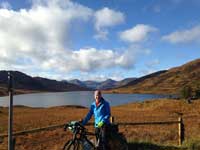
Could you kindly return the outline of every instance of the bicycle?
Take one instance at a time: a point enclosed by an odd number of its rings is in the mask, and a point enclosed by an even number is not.
[[[73,132],[73,137],[67,142],[65,144],[63,148],[63,150],[101,150],[102,148],[101,142],[101,138],[98,138],[96,142],[93,142],[88,139],[87,136],[92,135],[90,136],[95,136],[97,135],[91,132],[88,132],[86,128],[77,121],[73,121],[65,125],[64,130],[66,131],[67,128],[71,131]],[[108,141],[111,150],[117,149],[120,150],[128,150],[128,148],[126,140],[122,134],[116,132],[116,129],[115,129],[110,133],[108,138],[111,139]],[[101,136],[100,134],[99,136]],[[101,132],[100,133],[101,135]],[[112,144],[113,143],[115,144]]]
[[[67,128],[71,131],[73,132],[73,138],[71,139],[67,142],[65,144],[63,148],[63,150],[85,150],[86,148],[87,147],[91,147],[86,149],[92,149],[90,150],[94,149],[95,150],[96,148],[96,146],[86,137],[89,135],[95,136],[95,134],[87,131],[87,129],[77,121],[73,121],[65,125],[64,130],[66,131]]]

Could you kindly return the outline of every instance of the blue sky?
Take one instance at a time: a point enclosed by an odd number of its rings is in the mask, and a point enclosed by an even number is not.
[[[157,71],[167,69],[178,66],[198,58],[200,53],[200,1],[198,0],[101,0],[38,0],[0,0],[0,50],[2,54],[0,57],[0,70],[18,70],[33,76],[40,76],[60,80],[65,79],[98,80],[104,80],[108,78],[120,80],[127,77],[139,77]]]

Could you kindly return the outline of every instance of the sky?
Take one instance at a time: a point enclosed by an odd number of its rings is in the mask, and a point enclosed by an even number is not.
[[[116,80],[120,80],[131,77],[140,77],[158,71],[168,69],[182,65],[188,62],[199,58],[200,52],[200,0],[94,0],[0,0],[0,70],[15,70],[20,71],[32,76],[37,76],[59,80],[68,80],[73,79],[102,81],[109,78]]]

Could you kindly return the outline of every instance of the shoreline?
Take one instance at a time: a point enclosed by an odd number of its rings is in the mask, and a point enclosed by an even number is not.
[[[184,99],[167,98],[156,98],[158,99],[154,98],[156,99],[151,99],[140,101],[135,101],[123,104],[122,104],[115,106],[111,106],[111,108],[120,107],[125,107],[129,105],[139,104],[152,103],[166,101],[175,101],[182,102],[188,104],[186,100]],[[89,108],[81,105],[59,105],[55,106],[43,107],[35,107],[23,105],[15,105],[12,107],[17,108],[23,108],[38,109],[48,109],[59,108],[57,109],[62,108],[68,108],[87,109]],[[200,99],[195,99],[194,101],[193,99],[191,103],[200,101]],[[10,108],[7,106],[0,106],[0,108]]]
[[[69,90],[63,91],[41,91],[27,90],[21,89],[17,89],[15,90],[14,91],[13,96],[27,94],[33,94],[48,93],[54,93],[69,92],[78,92],[81,91],[79,92],[84,91],[90,91],[90,90],[81,90],[67,91]],[[0,87],[0,97],[4,97],[9,96],[8,94],[8,90],[5,88],[3,88],[4,89],[2,92],[2,89],[1,91],[2,87]],[[91,92],[92,91],[94,90],[91,90]]]
[[[155,91],[145,91],[139,90],[141,91],[136,90],[138,91],[134,91],[120,90],[120,91],[117,89],[109,89],[107,90],[102,90],[102,93],[105,94],[153,94],[170,95],[177,95],[177,93],[172,92],[168,91],[166,94],[166,91],[159,90]],[[67,92],[84,91],[93,91],[96,89],[92,90],[79,90],[67,91],[69,90],[63,91],[40,91],[34,90],[20,89],[16,89],[15,88],[13,96],[14,95],[15,97],[15,95],[30,94],[48,93],[54,93]],[[0,87],[0,97],[3,97],[8,96],[8,89],[4,87]]]
[[[23,108],[38,109],[44,109],[59,108],[82,108],[87,109],[90,108],[85,106],[79,105],[59,105],[55,106],[43,107],[37,107],[36,105],[36,107],[24,105],[13,105],[13,108]],[[138,100],[135,101],[122,104],[113,106],[111,106],[111,108],[124,106],[132,104],[136,104],[139,103],[137,104],[156,101],[170,100],[171,101],[176,100],[178,99],[168,98],[158,98],[156,99],[149,99],[140,101]],[[8,106],[0,106],[0,108],[4,108],[6,109],[10,107]]]
[[[70,108],[83,109],[87,109],[87,107],[79,105],[63,105],[57,106],[43,107],[34,107],[23,105],[14,105],[13,108],[23,108],[38,109],[45,109],[60,108]],[[0,106],[0,110],[2,108],[3,109],[7,109],[10,107],[6,106]]]
[[[104,90],[100,90],[102,91],[102,94],[148,94],[163,95],[172,95],[170,96],[177,95],[173,93],[155,92],[149,92],[151,91],[147,92],[148,91],[144,92],[129,92],[125,91],[121,92],[117,91]],[[86,91],[87,93],[88,89],[87,91],[85,90],[68,91],[37,91],[21,90],[15,90],[13,96],[27,94],[33,94],[48,93],[54,93],[69,92],[79,92]],[[7,91],[6,94],[2,94],[0,90],[0,97],[4,97],[9,96]],[[95,90],[90,90],[93,91]]]

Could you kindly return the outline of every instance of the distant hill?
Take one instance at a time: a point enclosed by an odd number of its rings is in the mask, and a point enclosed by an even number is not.
[[[97,85],[98,86],[102,83],[100,82],[88,80],[87,81],[83,81],[86,86],[93,89],[97,89]]]
[[[95,81],[89,81],[91,80],[85,81],[81,81],[77,79],[72,80],[68,80],[67,82],[75,84],[79,86],[84,87],[95,89],[100,89],[102,90],[115,88],[120,86],[120,87],[127,84],[132,81],[136,79],[137,78],[128,78],[124,79],[120,81],[116,81],[111,79],[107,79],[107,80],[99,82]]]
[[[118,82],[117,81],[110,79],[108,79],[100,83],[97,87],[97,89],[109,89],[115,87],[116,87],[116,86]]]
[[[70,80],[66,81],[66,82],[77,85],[81,87],[85,87],[92,88],[92,87],[87,86],[84,82],[77,79],[72,79],[74,80]]]
[[[52,92],[71,91],[78,91],[87,90],[91,90],[91,89],[78,86],[77,85],[65,82],[53,80],[48,79],[39,77],[32,77],[21,72],[17,71],[11,71],[11,72],[14,77],[14,86],[16,93],[22,93],[41,92]],[[5,93],[7,93],[7,82],[8,71],[0,71],[0,95],[5,95]]]
[[[109,92],[124,93],[162,93],[166,94],[169,93],[174,94],[179,93],[180,89],[184,86],[188,85],[192,87],[193,87],[200,83],[200,58],[196,60],[192,61],[181,66],[170,69],[166,71],[167,70],[157,72],[143,77],[137,79],[133,81],[122,87],[114,89]]]
[[[175,94],[179,93],[180,89],[187,85],[191,86],[193,88],[199,84],[200,84],[200,59],[198,59],[187,63],[181,66],[173,68],[168,70],[164,70],[153,73],[139,78],[127,78],[123,80],[119,81],[111,80],[113,79],[108,79],[102,82],[92,81],[81,81],[76,79],[68,81],[59,81],[38,77],[32,77],[25,74],[21,72],[15,71],[11,71],[15,78],[15,88],[18,94],[19,93],[41,92],[45,91],[48,92],[48,91],[52,92],[65,91],[75,91],[96,89],[107,90],[108,92],[119,93],[156,93],[171,94]],[[5,95],[7,92],[7,71],[0,71],[0,95]]]
[[[98,86],[102,83],[100,82],[88,80],[87,81],[83,81],[76,79],[72,79],[74,80],[67,80],[66,82],[74,84],[82,87],[86,87],[92,89],[97,89],[97,85]]]
[[[135,77],[131,78],[126,78],[120,81],[118,81],[116,86],[119,87],[121,87],[128,84],[133,81],[137,79],[138,78],[133,78]]]
[[[124,86],[130,83],[131,82],[132,82],[138,78],[126,78],[120,81],[116,81],[111,79],[108,79],[102,82],[101,83],[97,88],[100,89],[106,90],[107,89],[111,89]]]
[[[147,79],[149,79],[160,75],[168,71],[164,70],[163,70],[161,71],[155,72],[147,75],[134,80],[129,82],[123,86],[126,86],[124,87],[131,85],[132,85],[145,81]]]

